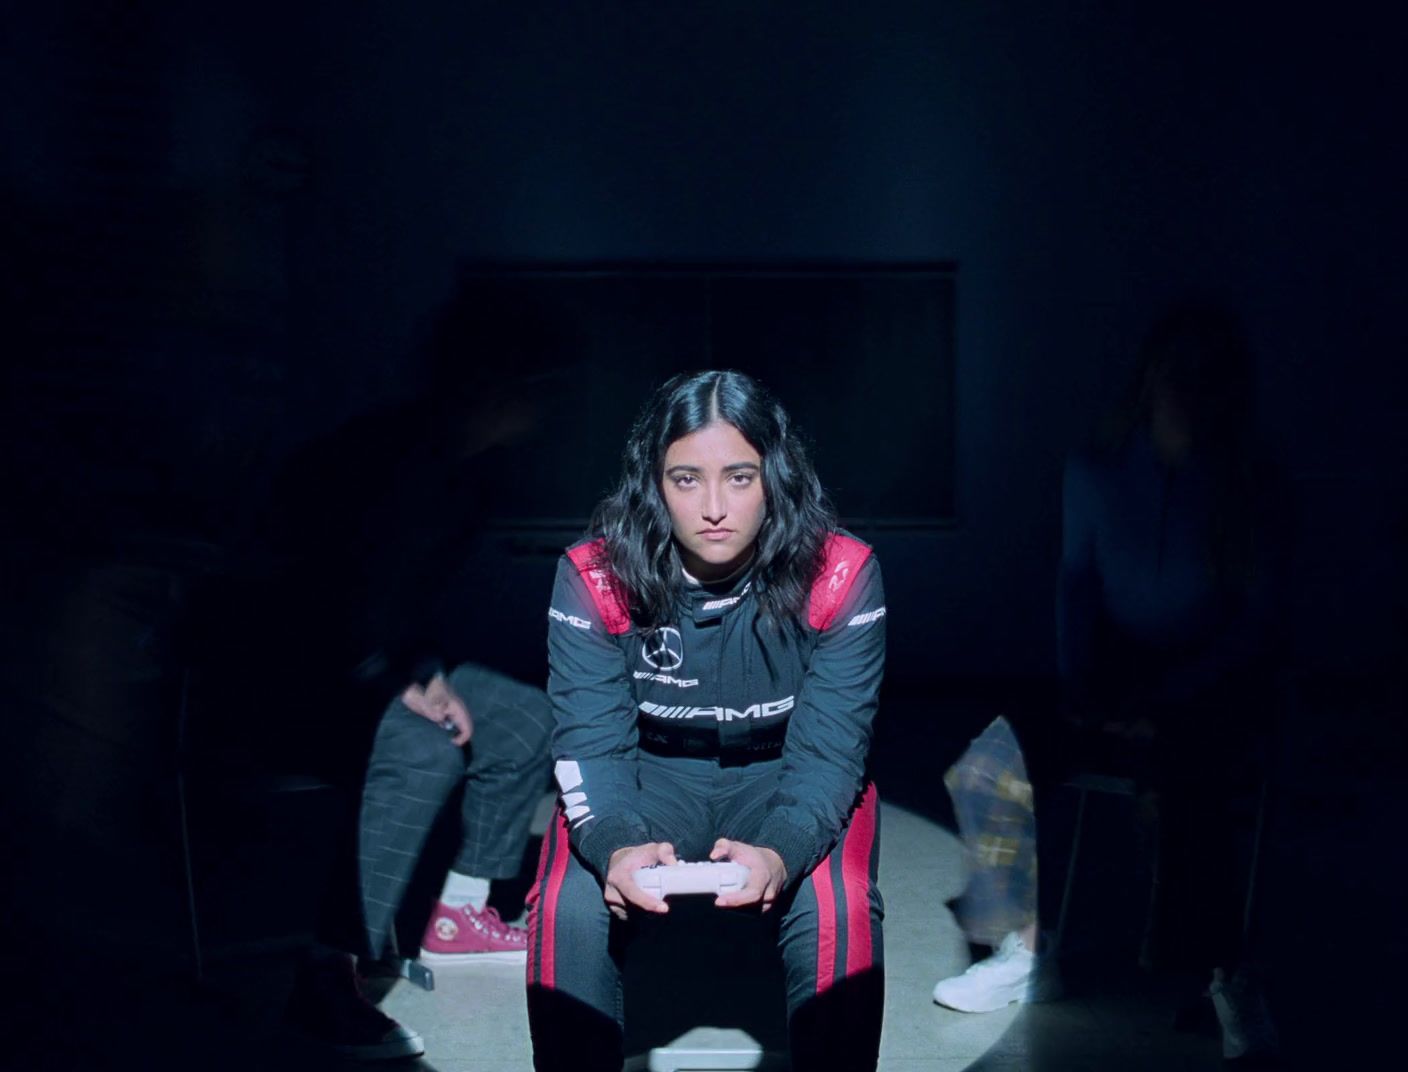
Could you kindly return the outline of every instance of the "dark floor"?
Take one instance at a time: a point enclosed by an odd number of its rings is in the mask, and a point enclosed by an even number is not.
[[[80,829],[31,815],[13,827],[7,974],[14,986],[4,1065],[20,1069],[190,1068],[216,1069],[340,1067],[277,1029],[298,949],[306,942],[328,856],[325,833],[334,810],[328,795],[315,791],[266,792],[271,786],[192,786],[192,823],[207,980],[198,986],[193,978],[174,786],[157,779],[125,815],[102,814]],[[1303,689],[1284,721],[1264,845],[1256,918],[1270,1001],[1285,1043],[1286,1067],[1311,1069],[1376,1065],[1403,990],[1398,963],[1408,950],[1408,928],[1402,920],[1397,835],[1408,816],[1397,692],[1324,683]],[[1023,1010],[997,1044],[971,1062],[936,1055],[932,1064],[910,1059],[887,1069],[1203,1067],[1215,1048],[1207,1038],[1171,1035],[1167,1024],[1185,992],[1178,977],[1142,974],[1132,965],[1142,903],[1130,883],[1127,801],[1112,799],[1091,810],[1067,943],[1067,1000]],[[994,712],[1040,705],[1041,689],[990,684],[890,697],[873,757],[885,800],[943,827],[949,823],[941,773]],[[1056,843],[1070,828],[1072,798],[1041,818],[1043,834]],[[488,1067],[475,1063],[436,1065],[434,1052],[419,1067]],[[931,1006],[912,1010],[917,1019],[943,1013]],[[135,821],[145,836],[126,837]]]

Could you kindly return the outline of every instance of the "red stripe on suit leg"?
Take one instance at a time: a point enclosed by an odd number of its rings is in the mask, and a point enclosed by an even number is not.
[[[567,863],[568,844],[566,822],[560,810],[555,813],[541,849],[537,876],[529,894],[531,918],[529,927],[527,959],[527,983],[551,987],[555,984],[555,929],[556,911]],[[535,979],[534,968],[539,962],[538,950],[541,941],[541,969]],[[548,865],[549,857],[552,861],[550,872]]]
[[[834,981],[834,970],[836,955],[836,917],[833,884],[830,873],[828,856],[813,871],[811,876],[817,909],[817,951],[816,992],[821,993],[829,989]]]
[[[847,951],[845,971],[848,976],[873,967],[873,952],[870,919],[870,861],[876,833],[876,791],[872,782],[865,790],[861,803],[852,817],[843,847],[842,870],[847,906]]]
[[[568,843],[567,823],[565,817],[559,813],[555,834],[556,847],[552,870],[548,880],[544,906],[542,968],[541,985],[550,988],[555,987],[555,961],[556,945],[555,932],[556,914],[570,851]]]
[[[553,840],[553,830],[557,817],[557,812],[555,811],[540,847],[539,857],[534,879],[525,898],[527,913],[528,943],[526,966],[527,983],[531,985],[538,981],[535,975],[536,956],[538,945],[538,935],[541,929],[542,902]]]

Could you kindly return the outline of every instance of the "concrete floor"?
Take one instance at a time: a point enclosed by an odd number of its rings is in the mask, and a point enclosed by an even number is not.
[[[881,880],[886,902],[886,1017],[879,1065],[884,1072],[993,1072],[1126,1069],[1190,1072],[1225,1068],[1215,1030],[1175,1030],[1174,1013],[1195,998],[1204,981],[1140,971],[1135,964],[1144,893],[1130,865],[1132,802],[1124,797],[1091,798],[1073,896],[1061,972],[1065,990],[1061,1000],[985,1014],[960,1014],[933,1004],[930,992],[938,978],[964,969],[971,953],[949,907],[966,882],[961,848],[948,823],[891,802],[883,806]],[[1408,799],[1399,783],[1307,783],[1301,788],[1283,786],[1269,814],[1256,912],[1263,941],[1268,998],[1285,1046],[1281,1066],[1290,1069],[1377,1067],[1406,990],[1398,980],[1408,941],[1398,910],[1402,887],[1375,860],[1408,818]],[[401,984],[382,1007],[423,1034],[428,1048],[424,1066],[445,1072],[530,1068],[520,972],[514,967],[440,971],[433,994]],[[1058,797],[1042,828],[1064,862],[1076,797]],[[896,795],[911,801],[913,783],[897,778]],[[637,1067],[649,1068],[649,1053],[636,1052]]]
[[[957,1072],[971,1067],[992,1070],[1048,1068],[1072,1069],[1126,1067],[1195,1069],[1221,1067],[1219,1044],[1210,1037],[1176,1033],[1162,1010],[1158,986],[1147,986],[1148,993],[1084,997],[978,1015],[960,1014],[933,1004],[930,993],[937,979],[967,967],[969,949],[946,903],[961,893],[964,877],[961,845],[951,832],[902,808],[886,805],[882,814],[882,889],[886,898],[886,1019],[879,1067],[887,1072]],[[434,993],[400,985],[383,1004],[383,1009],[423,1035],[427,1048],[426,1064],[441,1072],[481,1072],[486,1069],[526,1069],[531,1065],[520,968],[489,965],[437,971]],[[720,1040],[745,1049],[751,1038],[734,1030]],[[701,965],[717,979],[728,980],[728,964]],[[649,1068],[649,1053],[637,1053],[634,1065]],[[689,1067],[713,1068],[703,1062]]]
[[[168,799],[152,798],[146,843],[108,838],[97,821],[60,831],[7,823],[7,854],[21,880],[3,888],[15,903],[0,914],[14,929],[0,952],[0,965],[17,995],[0,1008],[5,1021],[3,1066],[39,1072],[110,1069],[288,1072],[349,1067],[280,1029],[295,960],[315,915],[317,878],[331,820],[312,794],[293,794],[232,808],[224,824],[198,814],[205,980],[193,984],[182,879],[164,822],[174,813]],[[887,902],[887,1004],[881,1066],[887,1072],[1134,1069],[1168,1072],[1222,1067],[1216,1038],[1172,1029],[1173,1012],[1196,984],[1137,972],[1133,955],[1143,899],[1131,878],[1128,799],[1108,798],[1090,811],[1063,965],[1068,990],[1061,1001],[982,1015],[962,1015],[934,1006],[929,995],[938,977],[963,969],[969,953],[947,904],[962,888],[964,871],[938,774],[989,715],[949,700],[944,707],[950,741],[906,727],[877,739],[873,757],[885,800],[881,881]],[[1343,765],[1319,739],[1278,778],[1258,903],[1272,1008],[1286,1043],[1286,1068],[1309,1069],[1378,1067],[1404,997],[1399,967],[1408,951],[1395,851],[1408,811],[1400,765],[1366,776],[1359,742],[1381,732],[1375,715],[1342,751]],[[400,983],[383,1006],[425,1036],[428,1057],[401,1067],[446,1072],[494,1072],[529,1068],[520,968],[440,971],[433,994]],[[1067,798],[1042,815],[1042,838],[1062,858],[1074,802]],[[1346,735],[1344,717],[1314,722]]]

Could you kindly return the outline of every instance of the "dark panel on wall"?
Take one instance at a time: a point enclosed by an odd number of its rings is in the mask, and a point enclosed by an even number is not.
[[[839,272],[835,274],[721,276],[712,283],[712,338],[715,360],[754,373],[773,387],[813,443],[819,473],[845,516],[870,525],[937,525],[954,519],[954,275],[948,270],[904,272]]]
[[[619,474],[620,450],[633,417],[652,389],[673,373],[705,367],[737,368],[756,376],[774,391],[813,446],[817,467],[844,518],[857,525],[917,527],[948,525],[955,519],[954,428],[954,271],[952,266],[706,267],[649,265],[508,268],[472,264],[462,272],[460,297],[468,324],[502,318],[507,307],[542,321],[563,359],[550,433],[522,452],[522,475],[494,512],[502,521],[534,527],[578,527]]]

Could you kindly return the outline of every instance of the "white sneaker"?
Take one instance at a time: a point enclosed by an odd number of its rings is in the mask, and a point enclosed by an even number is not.
[[[993,955],[971,965],[964,973],[938,981],[934,989],[933,998],[936,1003],[962,1012],[985,1012],[998,1010],[1014,1002],[1025,1003],[1032,1000],[1031,985],[1035,976],[1037,960],[1015,932],[1008,934]]]
[[[1279,1039],[1261,988],[1254,975],[1238,969],[1229,979],[1221,968],[1216,968],[1209,992],[1222,1030],[1223,1054],[1225,1059],[1265,1056],[1278,1052]]]

